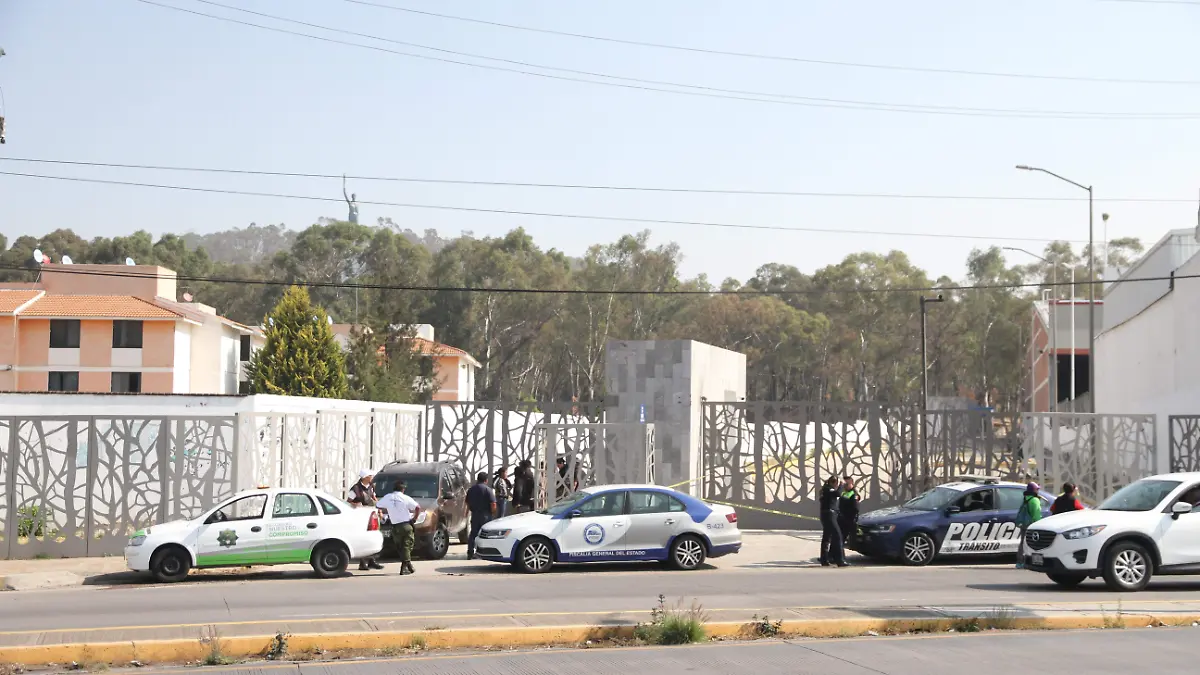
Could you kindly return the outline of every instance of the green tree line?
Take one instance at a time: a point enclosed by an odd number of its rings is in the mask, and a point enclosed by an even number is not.
[[[407,335],[394,327],[423,323],[434,324],[439,341],[467,350],[481,362],[475,398],[482,400],[595,400],[604,397],[604,351],[607,340],[694,339],[747,354],[749,399],[915,402],[920,392],[919,292],[877,289],[1063,282],[1074,269],[1078,283],[1088,281],[1087,252],[1056,241],[1040,252],[1048,262],[1012,265],[999,247],[973,250],[967,257],[965,278],[932,277],[900,251],[857,253],[809,273],[779,262],[761,266],[750,279],[712,282],[704,276],[685,278],[680,269],[683,253],[676,243],[651,246],[647,231],[592,246],[579,258],[541,247],[521,228],[500,237],[442,239],[434,232],[403,231],[386,219],[373,226],[326,220],[298,232],[280,225],[252,226],[200,236],[167,234],[156,240],[143,230],[126,237],[84,239],[62,228],[40,237],[0,238],[0,278],[31,281],[35,247],[57,260],[67,253],[78,263],[120,263],[130,256],[140,264],[157,264],[191,277],[408,286],[591,289],[605,292],[588,295],[473,293],[451,290],[417,291],[311,287],[311,301],[340,323],[358,323],[371,328],[371,337],[348,356],[346,368],[365,372],[351,379],[351,395],[372,394],[398,401],[421,365],[398,357],[394,382],[365,373],[381,346],[389,356]],[[947,302],[929,308],[928,339],[931,396],[966,396],[1007,411],[1019,408],[1026,384],[1022,366],[1030,327],[1030,303],[1040,295],[1039,288],[992,288],[947,292]],[[232,319],[258,325],[279,301],[286,287],[182,280],[179,287]],[[1143,248],[1136,238],[1111,241],[1106,255],[1114,266],[1128,265]],[[625,295],[626,290],[753,291],[757,293]]]

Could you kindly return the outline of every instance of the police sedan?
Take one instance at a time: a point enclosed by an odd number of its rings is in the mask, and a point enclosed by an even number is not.
[[[350,560],[373,556],[382,549],[383,542],[378,511],[374,509],[355,509],[343,501],[319,490],[282,488],[277,489],[260,488],[235,495],[195,519],[168,522],[137,531],[129,540],[125,549],[126,564],[131,570],[149,572],[158,580],[164,582],[181,581],[194,568],[309,563],[320,578],[334,577],[345,571]]]
[[[848,548],[869,557],[895,559],[912,566],[924,566],[941,556],[968,555],[1016,555],[1020,542],[1020,531],[1015,521],[1024,497],[1025,484],[986,479],[964,477],[956,481],[938,486],[901,505],[865,513],[860,517],[858,531],[850,537]],[[1054,497],[1044,491],[1039,494],[1044,516],[1048,516]]]
[[[736,512],[730,507],[710,504],[671,489],[650,485],[607,485],[587,488],[566,497],[547,509],[510,516],[486,523],[476,541],[476,554],[484,560],[509,563],[525,573],[543,573],[557,563],[636,561],[664,561],[676,569],[691,570],[703,565],[705,559],[740,552],[741,544]]]

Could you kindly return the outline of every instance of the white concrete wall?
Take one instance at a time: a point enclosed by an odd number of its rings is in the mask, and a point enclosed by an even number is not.
[[[1200,244],[1196,240],[1194,230],[1190,229],[1173,230],[1153,246],[1131,267],[1124,273],[1123,278],[1131,279],[1167,277],[1200,251]],[[1106,323],[1101,324],[1106,330],[1115,327],[1132,318],[1169,292],[1170,281],[1124,281],[1118,280],[1105,288],[1104,303],[1107,308]]]
[[[222,325],[218,352],[220,373],[220,389],[215,393],[228,394],[238,394],[238,388],[240,337],[240,333],[230,327]]]
[[[220,321],[211,320],[200,326],[192,326],[190,342],[190,380],[189,389],[183,391],[202,394],[218,394],[223,393],[221,385],[221,368],[217,355],[220,349],[222,331]]]
[[[1105,331],[1097,338],[1096,388],[1096,411],[1102,413],[1137,414],[1156,414],[1160,466],[1165,466],[1170,440],[1167,416],[1178,414],[1200,414],[1200,279],[1177,279],[1174,289],[1120,325]],[[1177,270],[1177,276],[1200,274],[1200,256],[1196,256]]]
[[[691,387],[691,422],[686,445],[690,452],[688,479],[695,480],[701,476],[702,464],[702,446],[703,402],[735,402],[744,400],[746,395],[746,356],[741,353],[690,340],[685,353],[690,353]],[[695,495],[700,492],[689,487],[688,491]]]
[[[191,344],[192,324],[180,321],[176,323],[176,327],[174,336],[173,377],[172,392],[177,393],[191,393],[191,363],[192,355]]]

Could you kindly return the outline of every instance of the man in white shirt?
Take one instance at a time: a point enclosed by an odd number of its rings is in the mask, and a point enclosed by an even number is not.
[[[414,529],[413,525],[421,509],[417,502],[405,494],[406,484],[402,481],[398,481],[393,491],[379,500],[377,506],[386,511],[392,526],[391,533],[393,540],[396,544],[402,561],[401,575],[409,575],[415,572],[411,562],[411,556],[415,539]]]

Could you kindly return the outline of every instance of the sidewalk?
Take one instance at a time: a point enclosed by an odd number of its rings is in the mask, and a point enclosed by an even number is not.
[[[147,576],[129,571],[122,557],[0,560],[0,591],[23,591],[82,586],[106,586],[151,583]],[[711,564],[720,568],[735,567],[754,568],[782,561],[795,561],[806,563],[819,555],[820,532],[806,531],[743,531],[744,549],[739,555],[713,560]],[[243,576],[249,573],[264,573],[274,577],[304,576],[311,575],[311,567],[302,564],[247,568],[221,568],[193,571],[192,576]],[[453,545],[444,561],[414,561],[417,567],[440,564],[448,560],[465,560],[465,546]]]

